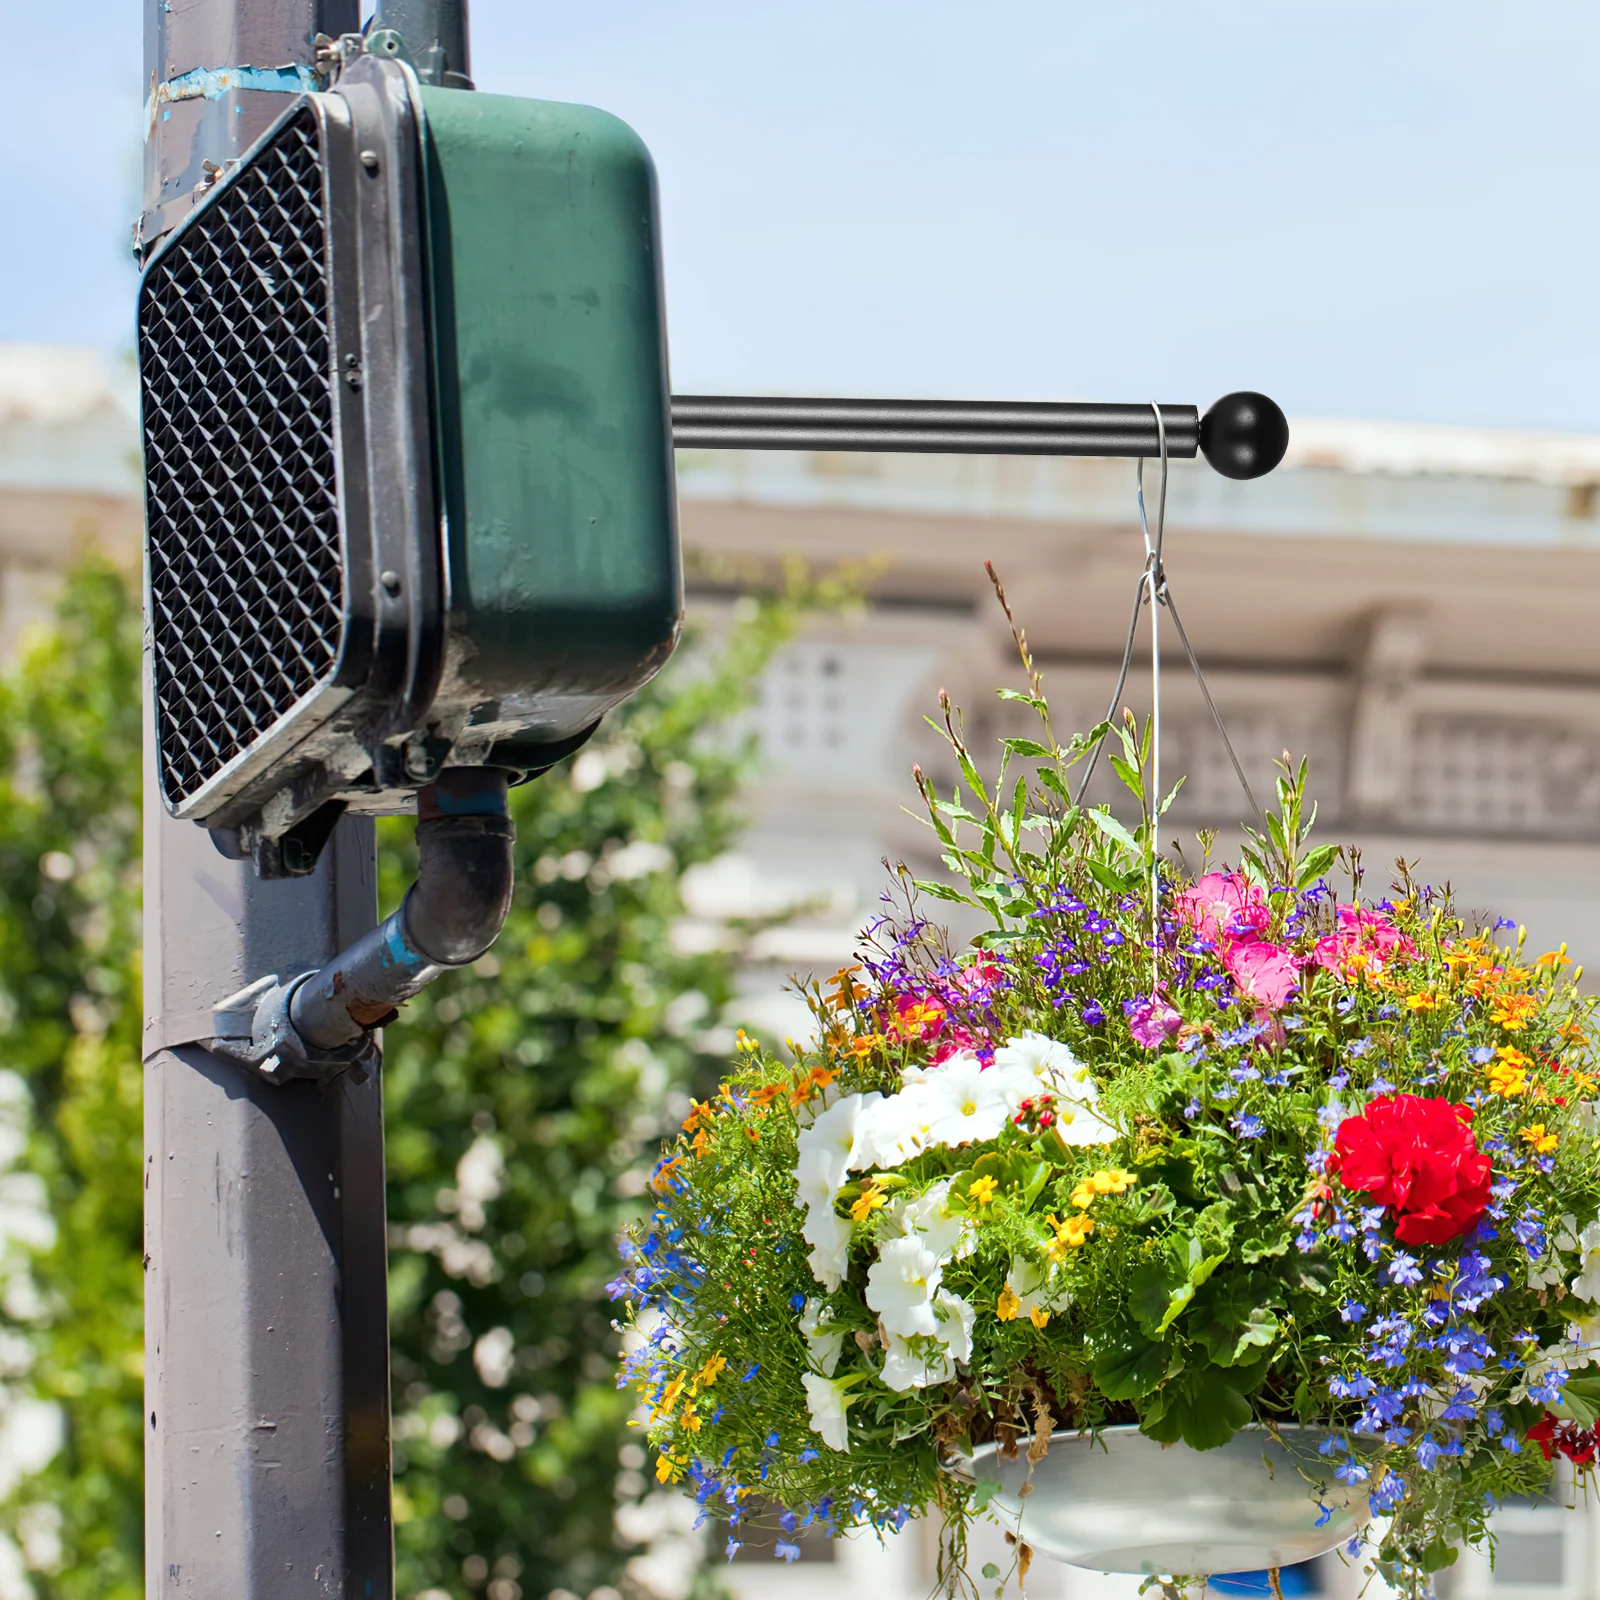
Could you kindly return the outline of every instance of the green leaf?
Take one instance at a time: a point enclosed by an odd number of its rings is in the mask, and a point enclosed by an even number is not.
[[[974,905],[983,909],[979,902],[967,894],[951,886],[931,880],[914,880],[913,886],[918,893],[942,901]]]
[[[1150,1341],[1127,1339],[1110,1347],[1096,1357],[1091,1366],[1091,1379],[1102,1395],[1109,1400],[1131,1400],[1148,1393],[1160,1382],[1167,1369],[1168,1353],[1162,1345]]]
[[[1093,859],[1084,863],[1091,875],[1104,887],[1117,895],[1127,892],[1129,885],[1127,877],[1105,863]],[[1089,813],[1093,817],[1097,813]]]
[[[1002,748],[1012,754],[1026,758],[1049,759],[1053,756],[1050,749],[1037,741],[1025,738],[1007,737],[1000,741]]]
[[[1096,808],[1087,813],[1088,819],[1104,836],[1136,855],[1141,854],[1141,847],[1125,826],[1103,809]]]
[[[978,1481],[969,1507],[975,1512],[983,1512],[1000,1486],[997,1479],[985,1478]],[[995,1577],[995,1572],[986,1567],[983,1574],[988,1577]]]
[[[1035,710],[1042,712],[1048,709],[1046,702],[1042,699],[1011,688],[1001,688],[996,691],[998,698],[1004,701],[1010,701],[1023,703]]]
[[[1590,1370],[1577,1376],[1569,1377],[1562,1391],[1560,1403],[1551,1407],[1556,1414],[1568,1416],[1582,1427],[1591,1427],[1600,1417],[1600,1374]]]
[[[1109,763],[1124,784],[1142,805],[1144,797],[1142,778],[1139,770],[1114,754],[1108,757]]]
[[[1128,1304],[1134,1319],[1143,1332],[1153,1337],[1166,1329],[1192,1298],[1194,1290],[1185,1273],[1176,1272],[1165,1262],[1146,1262],[1135,1268],[1128,1278]],[[1173,1309],[1174,1297],[1181,1294],[1182,1298]]]
[[[1022,1194],[1022,1203],[1024,1211],[1030,1209],[1038,1198],[1054,1170],[1050,1162],[1038,1161],[1029,1172]]]
[[[999,1568],[997,1564],[991,1561],[984,1564],[981,1570],[981,1575],[986,1579],[997,1579],[999,1575]],[[987,1496],[980,1505],[975,1496],[971,1507],[975,1511],[981,1511],[987,1503]]]
[[[1295,880],[1295,888],[1300,889],[1307,888],[1326,873],[1337,857],[1339,847],[1330,845],[1319,847],[1309,852],[1302,862]]]

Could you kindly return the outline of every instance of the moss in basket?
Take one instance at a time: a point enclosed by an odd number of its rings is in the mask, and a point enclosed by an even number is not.
[[[1600,1406],[1600,1199],[1591,1011],[1563,949],[1537,954],[1506,924],[1478,925],[1401,863],[1387,896],[1365,901],[1357,852],[1312,844],[1306,765],[1282,764],[1274,810],[1232,871],[1157,853],[1157,823],[1173,797],[1150,792],[1150,730],[1130,721],[1060,743],[1021,631],[1023,665],[1041,737],[1003,740],[998,779],[985,783],[948,700],[942,722],[963,781],[947,799],[916,775],[952,884],[898,879],[894,911],[866,931],[858,963],[804,990],[817,1019],[815,1043],[778,1052],[746,1037],[718,1095],[694,1108],[656,1174],[654,1215],[624,1245],[632,1345],[623,1379],[637,1388],[662,1481],[683,1482],[738,1543],[748,1504],[779,1504],[782,1530],[892,1528],[929,1508],[946,1519],[946,1586],[971,1588],[959,1561],[977,1490],[945,1470],[952,1457],[987,1439],[1040,1452],[1050,1431],[1135,1423],[1153,1439],[1213,1449],[1249,1422],[1327,1421],[1337,1429],[1322,1483],[1363,1486],[1386,1530],[1372,1558],[1393,1584],[1418,1590],[1462,1542],[1482,1543],[1492,1501],[1543,1487],[1557,1454],[1588,1470]],[[1074,767],[1100,748],[1139,806],[1135,826],[1073,803]],[[959,953],[919,909],[930,898],[976,907],[992,925]]]

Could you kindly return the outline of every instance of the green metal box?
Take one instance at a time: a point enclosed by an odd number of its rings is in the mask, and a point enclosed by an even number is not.
[[[474,702],[466,737],[532,747],[571,739],[656,670],[676,642],[681,593],[654,168],[645,146],[624,122],[592,108],[422,86],[424,184],[444,538],[446,665],[440,695]]]
[[[540,771],[584,742],[604,712],[649,680],[676,644],[682,604],[655,177],[649,153],[626,125],[599,110],[422,86],[404,62],[368,54],[345,64],[332,90],[300,97],[153,254],[140,285],[140,344],[147,494],[147,574],[160,780],[170,810],[210,826],[225,849],[252,852],[265,873],[307,871],[338,814],[408,810],[417,789],[449,764]]]

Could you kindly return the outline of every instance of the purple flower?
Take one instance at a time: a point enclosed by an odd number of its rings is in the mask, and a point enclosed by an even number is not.
[[[1157,1048],[1175,1035],[1182,1026],[1182,1016],[1159,994],[1124,1003],[1124,1011],[1128,1018],[1129,1030],[1135,1042],[1146,1048]]]
[[[1103,1023],[1105,1015],[1103,1008],[1098,1000],[1090,999],[1083,1007],[1080,1018],[1086,1027],[1098,1027]]]
[[[1438,1442],[1430,1432],[1423,1435],[1417,1442],[1416,1453],[1418,1464],[1426,1471],[1433,1471],[1441,1454]]]
[[[776,1543],[774,1551],[775,1557],[791,1564],[798,1559],[801,1553],[798,1544],[790,1541],[780,1539]]]
[[[1339,1398],[1364,1398],[1372,1393],[1376,1387],[1372,1379],[1362,1374],[1352,1378],[1336,1376],[1329,1381],[1329,1394]]]
[[[1257,1115],[1245,1113],[1232,1119],[1231,1124],[1242,1139],[1257,1139],[1263,1137],[1265,1131],[1263,1122]]]
[[[743,1546],[743,1542],[730,1536],[726,1543],[726,1558],[730,1563],[737,1553]]]

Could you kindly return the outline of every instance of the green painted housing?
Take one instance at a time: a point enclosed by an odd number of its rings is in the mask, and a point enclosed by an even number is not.
[[[475,698],[472,721],[533,745],[569,740],[656,672],[676,643],[682,605],[655,173],[646,147],[624,122],[592,108],[423,86],[425,188],[447,594],[446,699]]]

